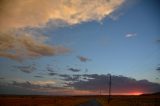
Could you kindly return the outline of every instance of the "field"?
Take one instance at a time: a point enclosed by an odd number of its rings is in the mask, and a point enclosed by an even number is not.
[[[107,96],[6,96],[2,95],[4,96],[0,96],[0,106],[79,106],[79,105],[84,103],[90,100],[94,100],[93,99],[97,101],[103,106],[160,106],[160,96],[112,96],[111,102],[108,105]]]

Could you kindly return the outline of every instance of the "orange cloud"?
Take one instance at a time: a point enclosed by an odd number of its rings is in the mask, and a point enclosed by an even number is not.
[[[33,0],[14,0],[14,2],[11,0],[2,0],[0,3],[1,10],[0,11],[1,12],[0,17],[0,26],[1,30],[13,28],[20,28],[28,26],[34,27],[38,27],[39,26],[44,25],[50,20],[62,20],[62,21],[67,23],[70,25],[77,24],[83,22],[95,20],[100,20],[109,15],[125,1],[123,0],[108,0],[110,1],[104,0],[39,0],[41,1]]]
[[[51,56],[65,53],[69,51],[70,50],[61,46],[52,46],[44,43],[46,38],[40,37],[36,38],[32,35],[30,35],[27,33],[22,33],[25,35],[15,35],[15,33],[10,33],[6,32],[8,33],[0,33],[0,57],[5,57],[16,60],[20,60],[29,58],[33,58],[43,56]]]
[[[21,29],[23,29],[27,27],[31,27],[33,28],[38,27],[42,27],[46,25],[51,21],[57,23],[53,26],[55,27],[59,26],[59,22],[61,22],[70,25],[78,24],[82,22],[84,22],[96,20],[100,21],[101,20],[105,17],[109,15],[120,6],[123,4],[124,0],[108,0],[110,1],[104,0],[39,0],[41,1],[33,0],[1,0],[0,3],[0,57],[6,57],[11,59],[20,60],[26,58],[32,58],[42,56],[51,56],[67,52],[68,50],[69,49],[59,46],[54,46],[46,44],[45,39],[43,40],[37,40],[34,35],[32,35],[26,32],[17,35]]]

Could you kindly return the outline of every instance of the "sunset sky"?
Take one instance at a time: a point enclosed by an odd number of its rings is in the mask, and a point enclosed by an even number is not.
[[[59,95],[90,95],[99,94],[100,90],[104,94],[108,94],[109,73],[112,75],[112,94],[139,95],[137,94],[157,92],[160,91],[160,10],[160,4],[159,0],[1,0],[0,3],[0,94],[18,94]]]

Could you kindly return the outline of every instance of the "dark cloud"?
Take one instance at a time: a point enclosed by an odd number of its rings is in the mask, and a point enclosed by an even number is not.
[[[21,82],[14,81],[9,83],[1,82],[0,83],[0,94],[5,94],[12,95],[10,94],[17,95],[64,95],[62,96],[67,95],[84,95],[90,92],[78,90],[68,88],[61,86],[57,86],[53,84],[54,85],[48,84],[36,84],[32,82],[27,81]]]
[[[70,77],[70,75],[66,74],[59,74],[60,77],[65,77],[63,78],[67,77]]]
[[[61,78],[65,81],[70,81],[68,82],[72,81],[71,82],[79,81],[81,79],[82,75],[77,75],[79,74],[75,75],[72,75],[62,74],[58,76],[63,77]]]
[[[80,72],[82,70],[73,68],[68,68],[69,71],[76,72]]]
[[[77,56],[77,57],[81,62],[85,62],[90,61],[90,59],[86,57],[82,56]]]
[[[0,94],[16,95],[36,95],[43,94],[47,94],[47,92],[46,92],[42,91],[44,92],[36,91],[35,91],[28,89],[20,87],[13,86],[13,85],[8,84],[6,85],[0,85]]]
[[[156,69],[159,73],[160,71],[160,67],[157,67],[157,69]]]
[[[158,39],[157,42],[160,43],[160,39]]]
[[[50,65],[47,66],[47,70],[49,73],[48,74],[49,76],[53,76],[57,75],[57,74],[53,68],[51,67],[50,66]]]
[[[54,94],[58,94],[56,95],[60,94],[60,92],[61,90],[64,94],[63,89],[65,88],[61,87],[58,87],[53,84],[49,83],[50,82],[46,83],[45,80],[43,84],[43,82],[40,83],[39,81],[39,83],[27,81],[22,82],[12,81],[14,82],[6,83],[2,82],[2,84],[0,81],[0,94],[20,94],[24,95],[25,93],[25,95],[34,94],[49,94],[53,93]]]
[[[37,75],[33,77],[40,78],[45,78],[43,76]]]
[[[41,83],[36,83],[27,81],[23,82],[12,81],[14,82],[10,83],[10,85],[17,87],[22,87],[23,88],[36,90],[37,88],[37,90],[40,89],[53,89],[51,90],[56,89],[63,89],[61,87],[57,87],[50,83],[45,83],[45,80],[43,84],[43,82]],[[54,84],[54,81],[53,82]]]
[[[13,81],[12,85],[15,86],[26,88],[39,88],[40,86],[41,85],[36,85],[29,82],[30,81],[22,82]]]
[[[6,79],[4,77],[0,77],[0,80]]]
[[[48,66],[47,69],[48,72],[54,72],[54,69]]]
[[[73,90],[75,91],[79,91],[77,93],[80,91],[87,91],[92,92],[92,94],[100,90],[104,93],[106,93],[108,92],[109,74],[105,75],[104,74],[100,75],[96,74],[76,74],[72,75],[64,74],[59,74],[58,76],[62,78],[61,80],[65,82],[60,83],[63,85],[61,87],[57,86],[56,82],[54,80],[52,81],[38,81],[36,82],[32,81],[27,81],[19,82],[15,81],[8,83],[0,82],[0,91],[1,95],[3,92],[1,91],[9,92],[13,93],[13,89],[15,89],[17,95],[20,91],[19,90],[20,88],[23,92],[23,94],[26,92],[34,91],[35,92],[41,92],[38,94],[42,94],[42,92],[52,92],[52,94],[63,94],[63,95],[67,93],[70,94],[72,94]],[[147,93],[158,92],[160,89],[160,84],[147,81],[148,80],[138,80],[131,78],[123,76],[118,76],[112,75],[112,93],[129,93],[136,92]],[[69,90],[71,91],[66,91]]]
[[[68,81],[73,81],[72,76],[67,74],[59,74],[59,76],[63,79],[61,80]]]
[[[156,92],[160,90],[160,84],[155,83],[147,81],[148,80],[137,80],[132,78],[121,76],[112,76],[112,92],[117,93],[128,93],[137,91],[145,93],[146,92]],[[100,89],[105,92],[109,91],[108,90],[108,85],[109,79],[108,75],[89,74],[84,74],[83,77],[84,77],[88,80],[80,80],[75,81],[71,79],[69,80],[74,82],[70,83],[67,83],[67,87],[74,87],[75,89],[82,90],[87,90],[96,91]]]
[[[51,73],[47,73],[49,74],[47,75],[54,76],[58,74],[54,72],[50,72]]]
[[[160,74],[160,67],[159,65],[156,69],[157,73]]]
[[[31,73],[36,70],[36,67],[33,63],[32,65],[20,66],[14,66],[14,68],[18,69],[18,70],[23,72],[26,73]]]

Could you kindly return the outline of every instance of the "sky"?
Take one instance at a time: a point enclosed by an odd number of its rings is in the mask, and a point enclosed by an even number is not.
[[[109,76],[112,75],[112,94],[136,95],[144,93],[149,93],[158,92],[160,88],[160,21],[159,0],[96,0],[92,1],[88,0],[42,0],[39,2],[36,0],[29,0],[25,1],[19,0],[2,0],[0,3],[0,78],[0,94],[32,95],[93,95],[101,93],[105,95],[108,94],[108,88]]]

